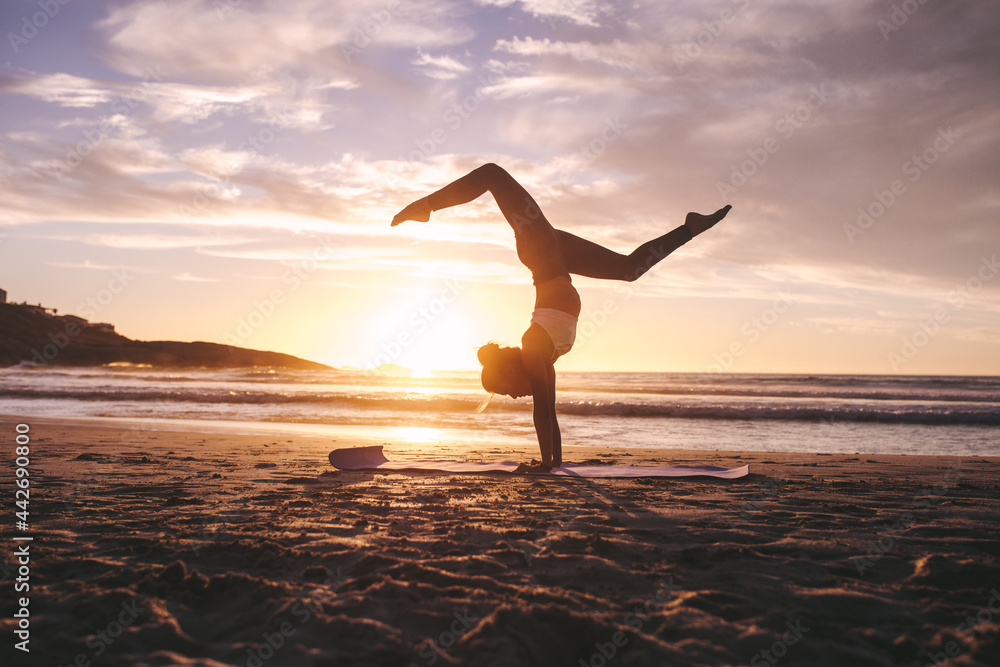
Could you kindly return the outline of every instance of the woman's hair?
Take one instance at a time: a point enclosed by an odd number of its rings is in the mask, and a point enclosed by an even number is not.
[[[487,406],[492,399],[492,395],[496,393],[502,380],[514,373],[523,372],[523,365],[520,348],[503,346],[495,342],[491,342],[479,348],[477,355],[480,362],[483,367],[481,375],[481,382],[484,389],[491,393],[491,397],[478,409],[479,413]]]

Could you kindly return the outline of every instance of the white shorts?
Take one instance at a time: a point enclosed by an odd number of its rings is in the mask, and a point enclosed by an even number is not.
[[[557,309],[541,308],[533,310],[531,323],[537,324],[543,328],[551,339],[555,349],[553,360],[569,352],[575,341],[578,317]]]

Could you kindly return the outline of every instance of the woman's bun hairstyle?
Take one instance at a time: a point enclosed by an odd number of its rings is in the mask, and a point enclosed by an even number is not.
[[[477,356],[482,365],[481,382],[484,389],[492,394],[496,393],[499,386],[504,384],[504,380],[521,368],[521,348],[502,345],[492,341],[479,348]],[[489,402],[489,400],[476,411],[481,412]]]
[[[482,366],[486,367],[495,363],[499,360],[501,347],[495,342],[491,342],[480,347],[477,354],[478,359]]]

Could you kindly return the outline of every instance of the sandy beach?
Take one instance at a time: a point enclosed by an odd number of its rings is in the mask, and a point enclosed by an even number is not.
[[[4,521],[6,535],[32,536],[30,543],[6,540],[3,630],[5,664],[46,665],[624,665],[1000,665],[1000,458],[634,450],[610,447],[567,449],[569,462],[750,466],[750,475],[737,481],[701,478],[573,480],[499,474],[468,476],[335,471],[326,460],[332,448],[374,443],[355,436],[254,435],[10,417],[3,420],[5,480],[13,478],[16,424],[30,425],[30,518],[28,530],[15,533],[13,515]],[[526,459],[535,448],[483,442],[470,446],[384,442],[390,458]],[[21,595],[29,596],[30,655],[14,649]],[[30,544],[29,592],[15,594],[10,580],[19,577],[15,549]]]

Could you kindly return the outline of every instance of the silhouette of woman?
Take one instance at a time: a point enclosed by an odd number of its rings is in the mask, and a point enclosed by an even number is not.
[[[498,165],[490,163],[476,169],[441,189],[408,205],[393,218],[391,225],[395,226],[405,221],[428,221],[432,212],[470,202],[487,191],[491,192],[502,213],[514,231],[517,256],[532,273],[536,296],[530,325],[522,337],[521,347],[504,347],[491,343],[479,348],[478,357],[483,367],[481,379],[484,390],[517,398],[531,394],[533,401],[533,418],[542,460],[521,465],[517,470],[525,472],[545,472],[562,465],[561,438],[555,410],[555,360],[570,350],[575,340],[576,326],[581,309],[580,298],[571,281],[571,274],[607,280],[634,281],[677,248],[719,222],[731,210],[729,205],[709,215],[689,213],[683,225],[640,246],[629,255],[623,255],[564,231],[553,228],[529,193],[509,174]]]

